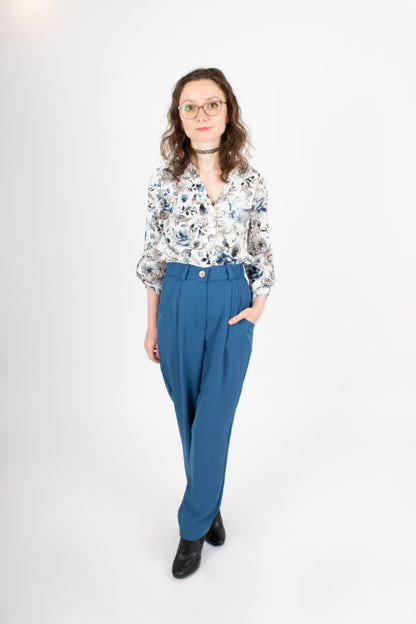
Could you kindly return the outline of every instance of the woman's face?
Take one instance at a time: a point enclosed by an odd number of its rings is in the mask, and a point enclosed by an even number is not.
[[[221,140],[221,136],[225,130],[228,119],[228,115],[227,104],[223,104],[220,113],[214,116],[210,116],[206,114],[203,108],[200,108],[197,115],[192,119],[184,119],[180,111],[180,120],[185,133],[190,139],[192,147],[197,147],[203,143],[206,148],[219,146]],[[179,106],[189,103],[201,106],[214,97],[224,101],[226,99],[223,92],[214,80],[208,79],[202,79],[200,80],[194,80],[186,83],[181,92],[179,99]],[[200,128],[208,128],[203,130]]]

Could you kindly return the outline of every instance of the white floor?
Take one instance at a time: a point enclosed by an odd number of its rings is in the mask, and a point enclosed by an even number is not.
[[[2,573],[1,621],[5,624],[88,624],[148,622],[267,622],[336,624],[361,623],[414,624],[416,616],[415,587],[416,579],[414,523],[415,505],[412,467],[414,442],[401,428],[387,430],[380,413],[378,429],[373,427],[363,413],[360,427],[340,425],[349,415],[335,413],[314,423],[314,415],[295,413],[279,418],[278,412],[256,414],[250,410],[255,377],[249,375],[232,433],[222,511],[228,539],[221,548],[204,543],[201,567],[193,576],[179,580],[171,576],[171,564],[179,541],[176,514],[185,483],[176,422],[165,397],[156,402],[167,410],[163,418],[149,408],[136,415],[106,412],[105,406],[72,417],[64,405],[57,409],[46,430],[46,419],[38,416],[37,431],[10,426],[9,443],[15,444],[13,458],[9,456],[1,509]]]

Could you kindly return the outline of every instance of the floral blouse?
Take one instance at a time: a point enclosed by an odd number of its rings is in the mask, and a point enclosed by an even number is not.
[[[251,164],[245,173],[240,173],[237,166],[231,171],[216,202],[212,204],[198,171],[190,161],[178,182],[172,177],[167,166],[160,166],[151,175],[148,186],[148,202],[143,254],[137,263],[136,272],[138,278],[160,295],[167,262],[173,261],[202,266],[236,263],[243,263],[251,290],[253,300],[260,295],[268,295],[275,282],[275,276],[267,215],[268,193],[263,176]]]

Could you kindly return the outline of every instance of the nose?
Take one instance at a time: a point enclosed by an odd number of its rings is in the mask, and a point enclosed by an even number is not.
[[[207,117],[207,115],[205,111],[201,105],[198,110],[198,112],[196,118],[198,120],[202,118],[202,119],[206,119]],[[202,116],[201,118],[201,114],[202,112]]]

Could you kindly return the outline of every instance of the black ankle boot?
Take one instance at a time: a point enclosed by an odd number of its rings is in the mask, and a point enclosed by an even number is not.
[[[225,541],[226,534],[221,515],[220,510],[218,510],[217,514],[214,519],[209,530],[205,535],[205,540],[212,545],[217,546],[222,545]]]
[[[172,567],[172,574],[177,578],[183,578],[188,576],[194,572],[199,568],[201,559],[201,554],[204,541],[204,535],[202,537],[196,540],[187,540],[181,537]]]

